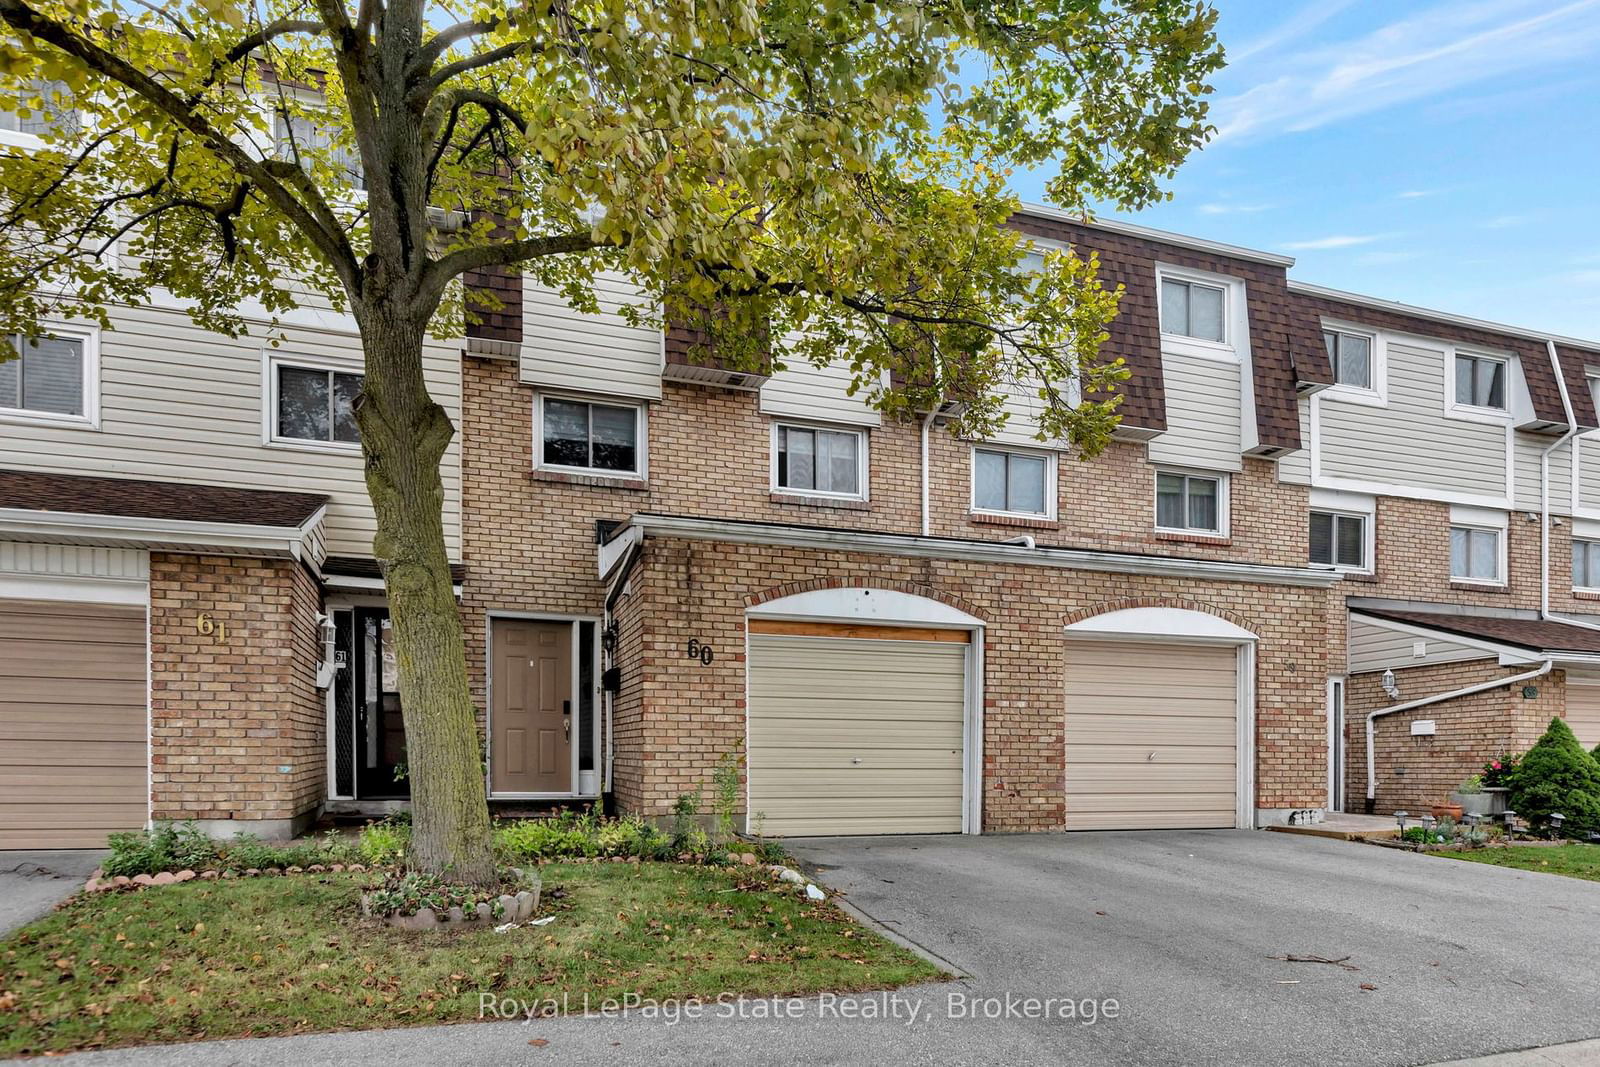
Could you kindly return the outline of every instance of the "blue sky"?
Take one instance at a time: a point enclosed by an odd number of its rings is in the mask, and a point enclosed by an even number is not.
[[[1175,199],[1127,218],[1142,224],[1293,255],[1296,279],[1542,330],[1600,340],[1600,0],[1465,0],[1425,3],[1368,0],[1220,0],[1219,32],[1230,59],[1211,100],[1218,136],[1183,167],[1171,186]],[[1041,199],[1038,179],[1019,175],[1015,187],[1023,199]]]

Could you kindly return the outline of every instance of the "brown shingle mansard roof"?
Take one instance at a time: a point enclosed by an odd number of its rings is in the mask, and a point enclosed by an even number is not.
[[[1435,630],[1446,633],[1520,647],[1539,652],[1563,652],[1600,653],[1600,631],[1553,621],[1383,609],[1363,608],[1355,609],[1360,614]]]
[[[194,522],[208,522],[291,528],[300,526],[329,501],[324,495],[90,476],[0,470],[0,508]]]

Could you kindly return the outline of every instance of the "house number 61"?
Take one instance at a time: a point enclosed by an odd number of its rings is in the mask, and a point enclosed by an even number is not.
[[[714,653],[711,646],[703,644],[696,639],[690,639],[687,644],[686,649],[687,658],[699,660],[704,665],[710,666],[714,659]]]
[[[214,644],[227,645],[227,631],[225,622],[214,620],[210,614],[202,612],[195,617],[195,626],[198,633],[203,636],[212,636]]]

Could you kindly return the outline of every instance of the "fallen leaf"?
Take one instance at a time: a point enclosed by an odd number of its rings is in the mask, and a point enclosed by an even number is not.
[[[1375,984],[1369,983],[1361,983],[1359,987],[1362,991],[1374,991],[1378,988]]]
[[[537,1038],[529,1040],[528,1045],[535,1047],[544,1047],[548,1046],[549,1042],[547,1039],[541,1038]]]

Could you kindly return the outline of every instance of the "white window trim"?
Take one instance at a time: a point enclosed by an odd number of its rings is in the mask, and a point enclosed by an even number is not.
[[[47,412],[0,406],[0,422],[18,424],[83,428],[99,431],[101,427],[100,406],[100,329],[92,325],[53,320],[40,322],[40,334],[75,339],[81,343],[83,355],[83,414],[79,415]]]
[[[364,376],[364,366],[359,359],[342,360],[323,356],[308,356],[289,351],[264,351],[262,387],[263,404],[262,419],[262,442],[265,447],[294,451],[330,454],[358,455],[361,450],[360,442],[320,441],[280,436],[278,432],[279,368],[284,367]]]
[[[1491,532],[1497,536],[1497,573],[1494,579],[1463,577],[1451,573],[1448,579],[1454,583],[1462,583],[1491,588],[1502,588],[1507,585],[1508,565],[1508,535],[1509,517],[1506,512],[1457,506],[1453,506],[1450,512],[1449,527]],[[1447,536],[1446,551],[1451,552]],[[1454,570],[1449,565],[1447,560],[1447,570]]]
[[[1057,519],[1057,456],[1053,452],[980,442],[973,443],[969,451],[969,473],[970,477],[969,510],[972,515],[1051,521]],[[1045,460],[1044,512],[1032,512],[1001,510],[980,508],[977,504],[976,457],[979,451],[1018,455]]]
[[[1151,483],[1151,504],[1155,532],[1160,533],[1194,537],[1230,537],[1231,506],[1230,508],[1231,480],[1229,473],[1203,469],[1163,466],[1155,468]],[[1218,482],[1218,529],[1213,530],[1189,527],[1167,527],[1159,524],[1159,479],[1162,474],[1176,475],[1192,478],[1212,479]]]
[[[1445,416],[1457,420],[1509,425],[1512,419],[1511,406],[1513,391],[1514,360],[1509,355],[1469,348],[1452,346],[1447,349],[1444,370]],[[1459,356],[1500,362],[1505,368],[1504,385],[1506,408],[1494,408],[1458,402],[1456,395],[1456,361]]]
[[[1314,568],[1330,570],[1340,573],[1365,575],[1373,573],[1373,518],[1370,513],[1312,505],[1308,512],[1308,540],[1309,536],[1309,519],[1311,515],[1323,514],[1341,518],[1354,518],[1362,521],[1362,564],[1354,565],[1308,560],[1308,565]],[[1335,530],[1334,556],[1337,557],[1337,539]]]
[[[1155,295],[1158,323],[1161,315],[1161,286],[1168,279],[1222,289],[1223,295],[1222,319],[1224,330],[1224,342],[1217,342],[1167,332],[1164,323],[1159,327],[1163,350],[1226,362],[1238,362],[1239,343],[1248,335],[1245,319],[1246,295],[1244,282],[1237,278],[1157,262]]]
[[[788,496],[798,496],[829,500],[856,500],[865,501],[869,499],[869,435],[864,427],[782,418],[774,418],[771,424],[769,436],[769,484],[771,492]],[[838,493],[781,486],[778,480],[778,433],[780,426],[808,430],[818,430],[853,435],[858,438],[857,457],[858,493]]]
[[[1385,335],[1379,331],[1336,320],[1322,320],[1321,330],[1362,337],[1368,340],[1370,347],[1369,377],[1373,384],[1367,388],[1336,382],[1318,394],[1325,399],[1376,407],[1388,407],[1387,344]],[[1336,378],[1337,369],[1335,365],[1330,368]]]
[[[279,111],[279,97],[275,90],[262,90],[252,94],[252,98],[260,108],[265,117],[266,128],[265,143],[250,154],[271,159],[278,159],[277,123]],[[369,199],[367,189],[349,189],[328,197],[331,206],[337,209],[362,210],[366,208]],[[290,86],[282,86],[282,92],[285,97],[291,97],[302,102],[315,103],[325,101],[325,95],[316,91]],[[255,139],[247,137],[243,146],[249,148]]]
[[[45,139],[35,134],[19,131],[0,129],[0,145],[18,148],[29,153],[36,152],[48,146]],[[92,115],[82,107],[74,107],[79,125],[79,133],[92,135],[94,131],[90,122]],[[69,141],[65,147],[70,147],[72,142]]]
[[[1364,522],[1363,533],[1363,550],[1364,566],[1358,567],[1309,562],[1310,567],[1351,574],[1375,574],[1376,524],[1376,497],[1364,494],[1312,488],[1306,515],[1314,512],[1361,518]],[[1309,557],[1309,530],[1308,526],[1308,553]]]
[[[1600,586],[1578,584],[1575,573],[1572,577],[1571,589],[1576,592],[1600,593]],[[1575,533],[1570,540],[1574,544],[1600,545],[1600,537],[1581,536]]]
[[[648,420],[646,403],[632,398],[562,392],[537,392],[533,400],[533,437],[532,448],[533,470],[580,475],[586,477],[627,482],[646,481],[648,472]],[[544,407],[547,400],[554,400],[629,409],[635,411],[636,443],[636,470],[622,471],[547,463],[543,461],[543,441]]]

